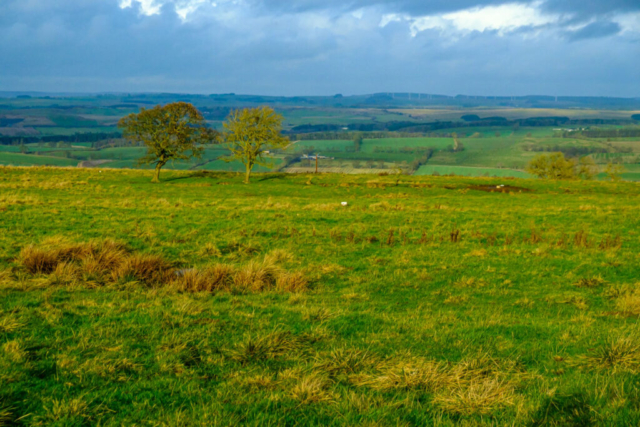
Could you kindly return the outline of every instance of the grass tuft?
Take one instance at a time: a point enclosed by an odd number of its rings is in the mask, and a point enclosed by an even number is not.
[[[623,338],[610,339],[589,354],[580,358],[581,365],[589,369],[600,370],[625,371],[638,372],[640,369],[640,345],[635,339],[628,337],[621,337]]]
[[[82,398],[74,398],[76,399],[64,400],[51,399],[45,406],[46,413],[42,420],[46,424],[55,423],[68,424],[66,425],[76,424],[80,425],[88,422],[91,418],[88,405]]]
[[[228,289],[232,284],[236,269],[232,266],[224,264],[215,264],[202,270],[192,269],[184,270],[175,282],[180,290],[188,292],[212,292],[223,289]]]
[[[628,316],[640,316],[640,291],[635,290],[628,292],[623,292],[617,297],[616,302],[616,307],[623,315]]]
[[[441,393],[434,397],[433,402],[442,409],[447,412],[460,415],[488,415],[507,406],[511,406],[515,404],[516,396],[512,386],[508,383],[499,379],[491,378],[486,378],[474,381],[464,385],[456,385],[446,389]]]
[[[288,292],[298,293],[307,290],[308,286],[308,280],[302,272],[288,272],[284,271],[279,273],[276,279],[276,287],[279,291]]]
[[[149,284],[168,282],[172,277],[174,271],[171,264],[162,257],[154,254],[135,254],[126,258],[122,264],[112,271],[112,277],[117,281],[123,279],[134,279]]]
[[[377,361],[369,352],[361,350],[355,350],[342,347],[331,351],[327,357],[317,358],[314,367],[317,370],[327,373],[331,378],[341,374],[350,375],[355,374],[367,368],[375,365]]]
[[[258,261],[252,260],[236,272],[233,278],[233,283],[236,289],[243,291],[250,291],[257,292],[267,290],[275,287],[278,278],[283,271],[268,258],[262,261]]]
[[[310,375],[303,378],[292,388],[291,393],[292,399],[299,401],[301,405],[333,401],[335,399],[332,393],[328,391],[329,383],[327,379],[316,375]]]
[[[32,245],[28,245],[22,249],[19,256],[19,262],[32,274],[48,274],[54,271],[57,266],[60,262],[60,253],[57,251],[53,251],[39,248]]]
[[[10,333],[14,332],[24,326],[24,324],[12,315],[7,315],[0,318],[0,333]]]
[[[382,369],[382,374],[380,375],[357,377],[352,378],[355,385],[367,387],[376,390],[384,391],[399,390],[412,390],[416,389],[428,391],[433,391],[445,385],[448,381],[448,376],[442,364],[431,361],[415,361],[411,362],[401,362]]]
[[[13,416],[11,407],[7,406],[0,399],[0,427],[8,426],[11,425],[12,420]]]
[[[232,359],[243,364],[280,357],[289,354],[300,347],[300,342],[291,334],[287,332],[277,331],[261,337],[249,336],[241,343],[236,346],[230,353]]]

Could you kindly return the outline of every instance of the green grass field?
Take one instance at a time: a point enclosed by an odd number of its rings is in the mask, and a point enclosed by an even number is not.
[[[0,425],[306,425],[450,426],[545,425],[638,425],[640,421],[640,292],[638,276],[640,186],[627,182],[556,182],[536,180],[421,176],[258,175],[246,186],[237,174],[164,171],[162,184],[150,184],[151,171],[0,167]]]
[[[67,159],[44,155],[40,156],[9,152],[0,152],[0,165],[23,166],[76,166],[78,162],[77,160]]]
[[[456,175],[478,177],[482,176],[501,177],[532,178],[528,173],[522,171],[510,169],[488,168],[478,167],[456,166],[438,166],[426,165],[421,167],[416,171],[415,175],[432,175],[435,173],[442,175],[448,175],[452,174]]]

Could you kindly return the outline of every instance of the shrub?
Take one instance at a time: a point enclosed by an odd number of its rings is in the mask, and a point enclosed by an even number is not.
[[[539,178],[559,180],[586,179],[592,179],[598,172],[597,167],[590,157],[583,157],[578,162],[573,159],[566,159],[562,152],[545,155],[541,155],[533,159],[526,167],[527,172]]]

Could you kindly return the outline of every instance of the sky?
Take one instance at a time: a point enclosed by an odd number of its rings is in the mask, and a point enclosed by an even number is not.
[[[230,93],[292,96],[405,92],[457,95],[539,95],[640,97],[640,0],[543,0],[525,1],[493,0],[131,0],[0,0],[0,91]]]

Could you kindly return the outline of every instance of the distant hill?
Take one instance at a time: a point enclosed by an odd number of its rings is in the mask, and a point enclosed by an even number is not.
[[[481,107],[553,108],[561,109],[572,108],[617,109],[640,109],[640,98],[553,96],[536,95],[522,96],[477,96],[461,95],[451,96],[439,94],[384,92],[369,94],[345,96],[341,95],[321,96],[278,96],[244,95],[232,93],[203,95],[199,94],[155,93],[131,93],[127,94],[111,93],[88,94],[84,93],[55,93],[20,91],[0,91],[0,98],[60,98],[90,96],[113,100],[123,104],[152,104],[177,100],[201,104],[225,106],[253,105],[264,104],[286,106],[306,106],[384,108],[439,106],[470,108]]]

